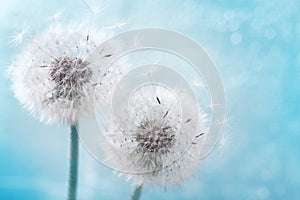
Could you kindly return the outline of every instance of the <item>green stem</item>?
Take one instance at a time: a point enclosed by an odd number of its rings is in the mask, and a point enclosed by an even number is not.
[[[77,126],[76,124],[72,124],[70,128],[71,132],[70,134],[71,138],[70,149],[70,155],[69,172],[69,176],[68,195],[67,200],[76,200],[77,183],[78,165],[78,158],[79,146]]]
[[[138,186],[136,186],[133,193],[131,197],[131,200],[139,200],[139,199],[141,195],[142,189],[142,185]]]

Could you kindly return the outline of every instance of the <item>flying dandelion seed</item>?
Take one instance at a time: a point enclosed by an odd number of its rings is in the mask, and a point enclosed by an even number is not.
[[[231,145],[233,137],[233,135],[230,130],[232,126],[231,119],[229,118],[225,118],[223,122],[222,122],[226,131],[223,131],[225,132],[221,134],[219,140],[217,144],[217,150],[220,154],[224,154],[225,152]]]
[[[104,7],[104,5],[100,5],[100,3],[93,5],[92,6],[88,4],[88,2],[84,0],[82,0],[82,2],[89,11],[94,14],[100,13],[103,9],[104,10],[105,5]]]
[[[55,22],[59,21],[60,17],[61,19],[62,13],[61,11],[58,11],[54,13],[49,19],[51,21]]]
[[[227,133],[223,133],[220,138],[217,146],[218,151],[219,151],[222,155],[225,151],[230,145],[232,139],[232,135]]]
[[[25,38],[26,40],[27,36],[28,38],[29,26],[25,24],[20,31],[14,33],[11,37],[11,39],[9,43],[11,47],[16,47],[20,45],[21,45]]]
[[[124,19],[119,22],[111,26],[105,27],[107,29],[118,29],[122,28],[127,25],[129,24],[128,21],[128,19]]]

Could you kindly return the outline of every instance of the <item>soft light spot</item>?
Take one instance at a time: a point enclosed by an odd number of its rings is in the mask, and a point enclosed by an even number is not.
[[[276,32],[272,29],[266,29],[264,34],[266,38],[270,40],[275,38],[276,36]]]
[[[280,124],[276,123],[272,123],[269,127],[270,132],[273,133],[278,133],[281,129],[281,128]]]
[[[282,32],[282,37],[285,42],[290,42],[293,38],[293,28],[292,24],[288,23],[284,24],[283,24],[281,32]]]
[[[227,31],[227,27],[225,21],[217,21],[216,23],[216,27],[217,31],[222,32],[226,32]]]
[[[249,47],[250,47],[250,51],[253,52],[259,52],[261,50],[261,46],[262,46],[259,42],[255,41],[256,42],[252,42]]]
[[[300,34],[300,22],[296,24],[294,29],[295,29],[296,34]]]
[[[242,39],[242,37],[240,33],[234,33],[232,34],[231,35],[230,40],[233,45],[237,45],[241,43]]]
[[[299,68],[300,66],[300,52],[298,52],[297,57],[297,64]]]
[[[232,20],[231,22],[230,20],[228,27],[229,25],[229,30],[233,32],[238,30],[240,26],[239,22],[234,20]]]
[[[296,121],[291,121],[288,123],[288,127],[290,131],[297,133],[299,133],[300,131],[300,122],[299,122],[295,120]]]
[[[258,188],[256,193],[258,198],[261,199],[267,199],[269,196],[269,190],[265,187],[261,187],[259,188]]]
[[[225,11],[223,15],[226,20],[230,20],[234,18],[235,16],[235,11],[231,10],[226,10],[228,11]]]
[[[199,80],[195,79],[197,80],[193,80],[193,85],[197,87],[205,87],[205,85],[203,82],[199,82],[201,81]]]

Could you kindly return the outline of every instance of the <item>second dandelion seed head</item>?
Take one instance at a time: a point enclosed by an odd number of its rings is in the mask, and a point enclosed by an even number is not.
[[[200,109],[194,109],[192,98],[185,94],[176,93],[169,88],[163,86],[150,84],[152,85],[144,85],[133,92],[129,99],[128,104],[124,105],[126,108],[121,112],[116,113],[118,121],[118,125],[109,126],[106,133],[111,144],[106,144],[102,147],[110,153],[106,154],[105,161],[119,167],[121,175],[134,180],[134,184],[139,185],[147,183],[165,186],[175,184],[180,184],[182,180],[188,178],[192,173],[199,163],[200,150],[203,137],[199,137],[199,133],[194,131],[201,131],[202,134],[207,131],[206,121],[206,116]],[[181,95],[180,99],[177,95]],[[179,100],[184,98],[184,101]]]

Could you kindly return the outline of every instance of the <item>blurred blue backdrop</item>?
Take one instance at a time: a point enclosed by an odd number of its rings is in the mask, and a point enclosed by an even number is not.
[[[176,30],[192,38],[204,47],[216,63],[223,79],[226,90],[228,116],[220,146],[203,162],[194,178],[187,181],[180,187],[169,188],[166,192],[160,188],[145,187],[141,200],[160,199],[235,199],[248,200],[252,199],[293,200],[300,199],[300,47],[300,0],[279,1],[260,0],[248,1],[236,0],[230,1],[220,0],[210,1],[182,0],[106,1],[86,1],[90,6],[100,8],[93,21],[93,25],[100,27],[114,26],[117,33],[135,28],[148,27],[160,27]],[[0,184],[0,200],[27,199],[33,200],[44,199],[64,199],[67,188],[68,151],[69,146],[68,127],[56,125],[45,125],[32,118],[16,101],[10,88],[10,83],[3,74],[10,63],[13,55],[18,52],[18,47],[10,47],[11,36],[21,31],[23,27],[28,27],[24,40],[56,20],[67,21],[90,20],[90,12],[82,1],[78,0],[61,1],[57,0],[42,1],[28,0],[12,0],[1,2],[0,11]],[[111,170],[96,162],[81,146],[78,199],[86,200],[101,199],[129,199],[132,189],[129,183],[113,174]]]

